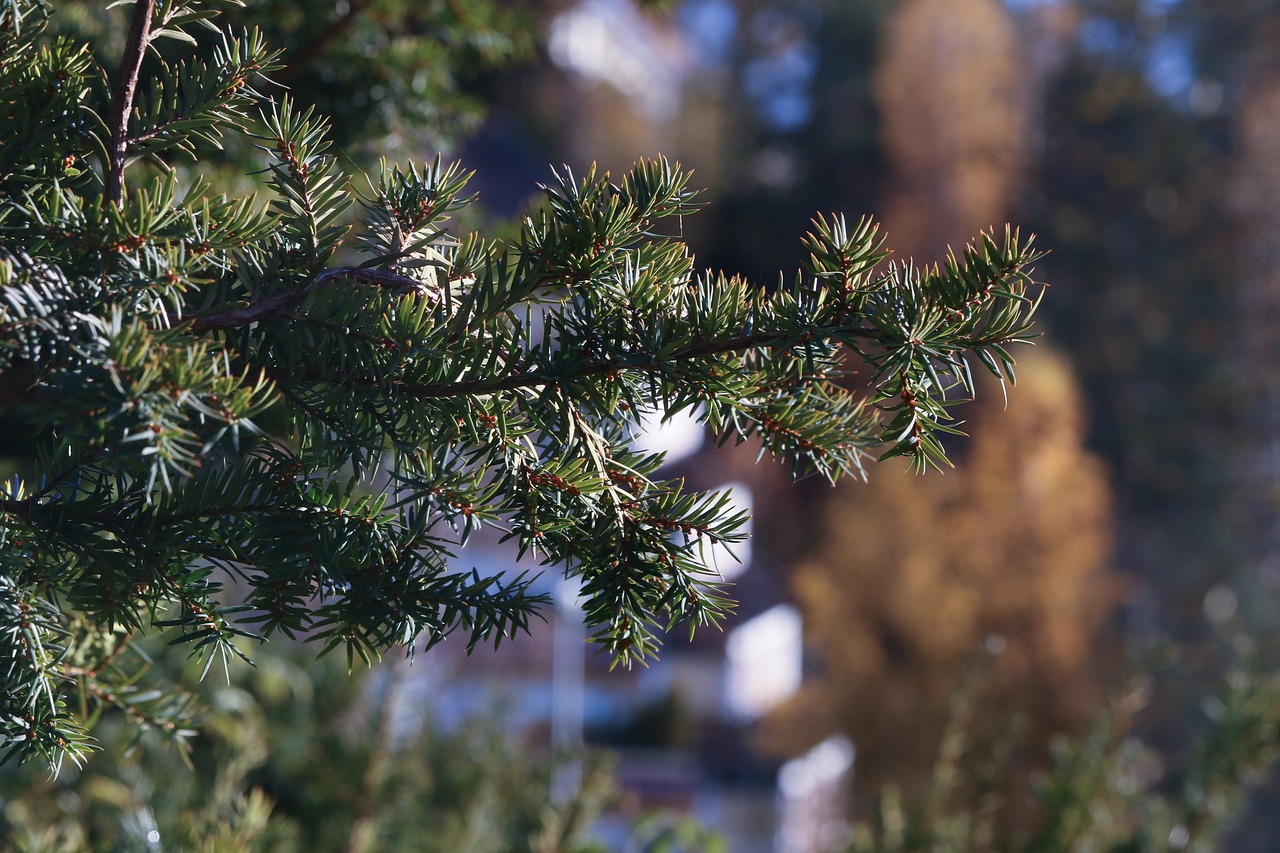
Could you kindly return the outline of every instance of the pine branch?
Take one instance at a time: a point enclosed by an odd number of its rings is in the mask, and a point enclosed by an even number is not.
[[[450,232],[449,217],[469,204],[462,167],[435,163],[383,167],[362,200],[329,149],[328,123],[307,110],[251,92],[249,82],[274,60],[256,34],[222,41],[209,58],[156,63],[156,80],[141,81],[142,58],[156,37],[201,47],[185,30],[234,0],[138,2],[119,75],[108,97],[90,83],[103,74],[84,51],[7,50],[0,59],[37,82],[71,68],[58,116],[89,117],[109,143],[64,124],[38,137],[0,177],[0,194],[16,200],[0,222],[0,404],[40,397],[41,406],[17,410],[40,436],[34,489],[20,478],[0,486],[0,578],[13,581],[0,606],[0,638],[20,680],[0,709],[39,705],[52,734],[21,753],[57,758],[57,736],[81,744],[62,694],[128,702],[129,669],[113,663],[88,686],[71,683],[121,625],[141,637],[168,627],[206,663],[240,654],[235,638],[280,631],[369,662],[392,648],[429,648],[456,630],[491,646],[526,628],[544,602],[527,577],[489,577],[452,568],[453,553],[481,526],[500,527],[522,557],[582,579],[592,637],[625,665],[654,655],[661,630],[713,624],[731,610],[702,546],[740,540],[746,520],[723,495],[691,492],[658,476],[663,457],[631,449],[637,412],[696,411],[721,440],[755,441],[802,473],[853,473],[875,446],[940,465],[952,398],[973,392],[969,359],[1012,381],[1008,344],[1028,339],[1037,286],[1026,273],[1036,254],[1014,234],[983,238],[938,269],[883,268],[873,224],[819,216],[807,241],[808,271],[774,289],[693,270],[693,258],[669,224],[697,210],[685,170],[659,157],[621,175],[560,171],[542,188],[547,200],[509,243]],[[269,203],[221,197],[171,176],[125,194],[124,170],[131,157],[171,158],[242,127],[247,105],[259,97],[265,131],[249,136],[265,154]],[[47,98],[19,98],[0,122],[22,133]],[[102,147],[106,205],[93,172],[65,172],[94,143]],[[39,630],[24,648],[23,606],[39,608]],[[839,384],[858,358],[871,379],[852,390]],[[337,253],[353,249],[369,258],[360,265],[327,266]],[[357,240],[344,213],[358,199],[365,211]],[[230,600],[217,571],[237,576],[244,599]],[[0,722],[13,737],[29,737],[30,724]]]
[[[396,383],[394,387],[396,395],[419,400],[438,400],[469,397],[563,385],[574,380],[605,376],[624,371],[654,372],[655,364],[652,355],[639,353],[628,359],[594,363],[588,362],[570,372],[531,372],[498,377],[443,383]],[[341,385],[357,384],[372,388],[382,387],[385,382],[335,370],[328,371],[308,366],[294,372],[272,367],[264,367],[264,373],[276,383],[285,386],[306,382],[331,382]],[[720,354],[738,354],[754,349],[779,345],[779,336],[757,332],[717,344],[706,344],[689,347],[667,361],[669,365]]]

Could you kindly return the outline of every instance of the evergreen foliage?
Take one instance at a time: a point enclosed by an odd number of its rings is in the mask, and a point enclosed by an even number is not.
[[[242,655],[246,639],[284,634],[366,662],[390,648],[428,648],[460,630],[470,645],[499,642],[524,628],[542,603],[528,573],[487,576],[451,568],[452,555],[480,525],[498,528],[533,562],[580,577],[593,638],[625,665],[654,654],[656,628],[714,623],[730,605],[703,557],[705,545],[739,540],[744,518],[729,511],[726,495],[694,493],[658,475],[662,457],[633,451],[629,440],[639,412],[697,410],[722,442],[754,440],[802,474],[858,472],[870,454],[909,457],[919,468],[946,463],[940,436],[955,431],[947,406],[973,392],[972,362],[1012,380],[1009,345],[1027,339],[1040,288],[1027,274],[1038,254],[1014,232],[982,238],[935,269],[884,263],[873,224],[816,217],[805,272],[768,289],[716,273],[699,274],[678,235],[680,219],[696,209],[686,172],[660,158],[621,175],[553,173],[544,200],[509,244],[450,231],[449,217],[471,203],[462,171],[438,161],[349,176],[329,151],[327,122],[290,99],[264,96],[261,81],[281,63],[256,32],[222,33],[207,52],[191,34],[234,0],[137,0],[119,65],[110,76],[81,43],[47,34],[50,9],[38,0],[7,0],[0,16],[0,403],[35,436],[36,462],[0,492],[0,725],[7,759],[81,760],[91,745],[86,727],[111,708],[179,742],[189,737],[187,696],[149,682],[137,639],[165,628],[208,668]],[[171,166],[229,133],[246,133],[262,151],[267,198],[225,198]],[[189,50],[181,61],[155,51],[165,38]],[[850,391],[848,358],[863,366],[861,384]]]

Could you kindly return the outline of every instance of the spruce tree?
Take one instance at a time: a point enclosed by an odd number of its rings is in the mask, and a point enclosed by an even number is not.
[[[696,493],[661,475],[662,456],[637,452],[629,441],[640,413],[695,411],[721,441],[753,441],[794,468],[836,479],[876,456],[908,456],[918,468],[944,464],[949,405],[972,394],[974,366],[1013,379],[1008,345],[1026,340],[1041,288],[1027,273],[1038,254],[1014,231],[982,237],[935,268],[885,262],[873,223],[819,215],[804,242],[810,258],[804,271],[767,288],[715,272],[697,273],[678,226],[698,208],[685,171],[660,157],[619,176],[551,171],[541,205],[507,242],[455,231],[449,219],[472,202],[462,169],[439,161],[382,167],[375,175],[349,174],[329,147],[327,122],[269,85],[280,58],[255,30],[220,30],[217,15],[235,0],[136,0],[123,52],[110,74],[81,42],[48,34],[50,7],[38,0],[4,0],[0,8],[0,400],[5,419],[32,437],[33,461],[0,490],[0,729],[5,759],[83,760],[95,718],[110,711],[180,742],[189,735],[190,697],[148,681],[140,639],[164,631],[207,669],[245,655],[249,638],[301,637],[354,663],[393,650],[427,649],[458,631],[469,648],[519,633],[544,603],[530,584],[542,567],[580,578],[592,638],[623,665],[654,655],[659,630],[715,623],[732,606],[703,556],[706,546],[740,539],[744,520],[720,493]],[[227,198],[200,178],[202,151],[243,133],[262,151],[262,197]],[[528,569],[490,576],[453,567],[478,528],[500,530]]]

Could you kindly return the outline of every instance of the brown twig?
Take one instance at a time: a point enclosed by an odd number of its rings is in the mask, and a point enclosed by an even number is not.
[[[128,126],[143,59],[153,37],[151,26],[157,0],[135,0],[134,11],[130,32],[114,88],[114,94],[109,126],[112,133],[110,152],[111,162],[107,164],[104,197],[110,203],[121,206],[123,191],[123,176],[129,149]]]
[[[300,286],[263,299],[250,305],[203,317],[198,317],[191,321],[191,330],[198,332],[238,328],[260,320],[279,315],[304,300],[313,288],[335,279],[344,279],[378,286],[401,292],[431,292],[439,289],[428,283],[391,272],[367,268],[345,266],[330,269],[318,275],[312,283]],[[177,325],[183,321],[180,317],[169,317],[170,325]]]
[[[244,326],[279,313],[301,302],[309,292],[309,288],[304,286],[291,289],[263,299],[242,308],[231,309],[220,313],[204,317],[198,317],[191,321],[191,330],[197,332],[230,329]],[[181,318],[170,317],[171,326],[182,322]]]

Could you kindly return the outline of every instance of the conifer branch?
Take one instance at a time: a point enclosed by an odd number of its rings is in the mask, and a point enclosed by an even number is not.
[[[720,342],[695,345],[679,350],[671,357],[658,363],[651,354],[638,353],[629,358],[606,362],[586,363],[571,372],[561,373],[539,372],[518,374],[492,379],[481,379],[451,383],[404,384],[396,386],[397,392],[419,399],[440,399],[488,394],[544,387],[550,385],[562,385],[569,380],[596,377],[626,371],[656,372],[664,366],[675,366],[683,362],[716,355],[737,354],[760,348],[779,347],[782,343],[779,335],[767,333],[750,333]]]
[[[971,359],[1012,380],[1008,343],[1027,340],[1039,286],[1025,272],[1038,256],[1014,233],[986,236],[938,269],[873,272],[882,256],[872,223],[816,218],[807,271],[771,289],[719,274],[696,275],[688,249],[662,223],[696,211],[686,171],[660,157],[618,176],[560,171],[542,188],[548,200],[509,242],[450,233],[449,216],[471,204],[461,166],[436,162],[383,168],[363,206],[363,227],[350,242],[351,176],[331,153],[327,122],[310,109],[251,91],[276,58],[256,34],[224,39],[206,56],[163,66],[144,108],[138,89],[143,58],[154,37],[201,47],[184,29],[235,3],[138,0],[122,67],[108,97],[91,83],[103,74],[86,53],[53,68],[36,44],[11,45],[0,59],[34,78],[65,72],[65,99],[48,128],[42,102],[15,105],[41,156],[0,175],[0,197],[20,198],[0,229],[0,404],[41,396],[35,477],[0,482],[0,670],[11,660],[15,689],[0,693],[0,736],[22,738],[14,756],[79,757],[88,746],[71,707],[131,700],[129,668],[116,661],[86,687],[69,670],[119,625],[141,637],[170,627],[205,664],[240,653],[233,641],[251,626],[261,634],[305,635],[366,662],[393,648],[428,648],[460,629],[471,647],[523,632],[544,601],[526,574],[514,579],[450,570],[453,555],[479,527],[501,527],[520,555],[581,578],[592,637],[624,665],[655,655],[663,628],[713,624],[731,609],[699,543],[741,540],[747,519],[722,494],[690,492],[658,475],[663,457],[633,449],[634,417],[643,410],[696,411],[721,439],[753,440],[801,474],[855,472],[874,447],[938,466],[952,398],[972,393]],[[133,193],[124,211],[124,169],[131,157],[189,155],[242,124],[250,103],[261,105],[269,203],[216,196],[203,181],[182,190],[174,177]],[[62,117],[103,116],[105,208],[93,180],[65,180],[65,166],[91,143]],[[862,360],[870,380],[852,391],[837,384],[849,360]],[[231,601],[213,570],[236,574],[244,597]],[[329,267],[330,259],[354,247],[365,263]]]

